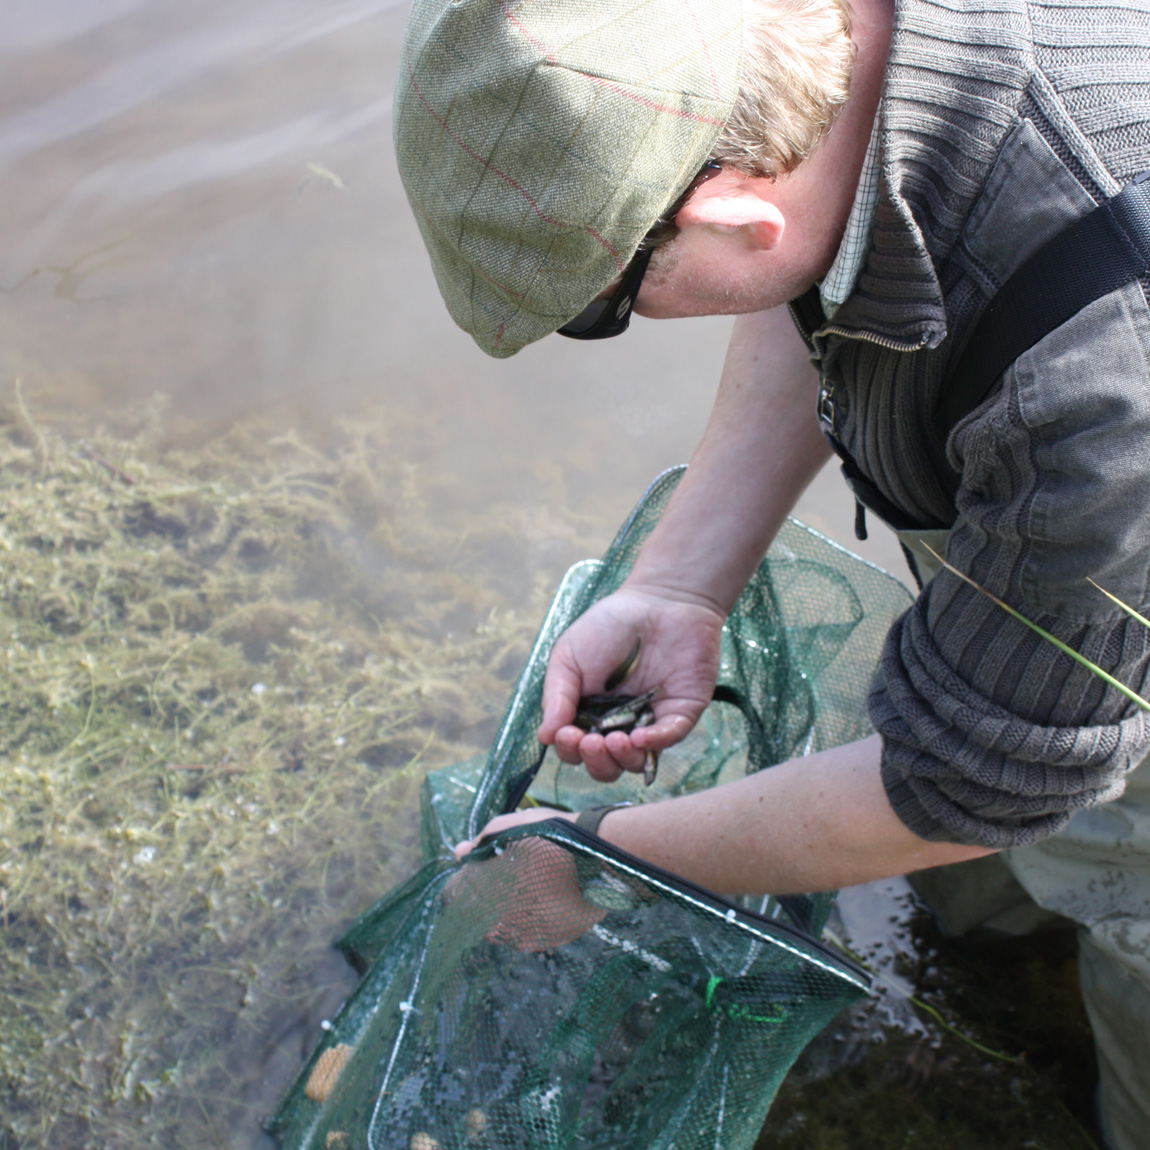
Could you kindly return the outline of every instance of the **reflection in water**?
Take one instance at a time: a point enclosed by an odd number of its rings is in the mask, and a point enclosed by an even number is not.
[[[599,552],[651,477],[689,455],[709,406],[730,321],[638,322],[624,339],[580,346],[548,339],[504,363],[486,359],[449,323],[390,159],[390,101],[404,8],[366,0],[10,0],[0,7],[0,51],[6,82],[0,109],[0,481],[5,485],[2,636],[9,665],[0,774],[0,984],[6,1026],[0,1040],[0,1145],[261,1145],[259,1126],[352,978],[327,945],[343,924],[411,866],[413,842],[399,811],[411,812],[418,771],[482,747],[551,589],[569,561]],[[853,506],[831,470],[817,480],[799,514],[849,544]],[[898,549],[878,530],[863,554],[901,571]]]
[[[37,47],[46,52],[50,69],[53,52],[79,50],[90,64],[83,79],[37,103],[7,117],[0,138],[0,164],[7,165],[94,129],[105,129],[117,119],[231,66],[250,72],[283,55],[359,25],[398,2],[366,3],[362,0],[328,4],[320,15],[311,5],[283,2],[243,7],[201,1],[195,14],[196,24],[188,28],[177,13],[162,23],[142,24],[135,10],[146,6],[144,0],[114,8],[102,4],[77,14],[74,27],[61,27],[62,11],[55,11],[56,35],[43,23],[44,12],[30,6],[9,10],[5,42],[8,53],[18,49],[24,58]],[[106,55],[98,34],[105,33],[111,38],[132,27],[132,53],[125,55]],[[245,167],[254,168],[264,157],[256,154]],[[184,171],[184,181],[195,178],[195,168]]]

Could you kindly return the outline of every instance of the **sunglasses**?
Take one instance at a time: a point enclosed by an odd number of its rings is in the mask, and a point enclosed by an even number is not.
[[[675,218],[693,192],[704,182],[722,170],[721,165],[709,160],[671,207],[658,218],[643,240],[637,252],[625,269],[619,283],[610,297],[594,300],[576,316],[558,329],[558,334],[574,339],[587,340],[610,338],[621,334],[627,330],[640,287],[655,250],[674,236],[677,230],[674,223]]]

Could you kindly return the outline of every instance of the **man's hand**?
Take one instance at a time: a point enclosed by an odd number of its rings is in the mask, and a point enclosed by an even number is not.
[[[636,558],[630,575],[620,591],[596,604],[559,639],[552,653],[544,686],[544,718],[538,734],[566,763],[584,762],[596,781],[614,781],[622,770],[640,770],[648,750],[660,751],[685,737],[711,700],[719,666],[719,638],[724,620],[795,501],[831,453],[815,414],[819,379],[785,306],[737,318],[715,405],[702,440],[674,494]],[[588,735],[572,725],[579,696],[601,693],[607,678],[632,650],[636,637],[643,640],[638,666],[622,689],[633,696],[657,687],[660,692],[653,704],[656,722],[630,734]]]
[[[474,913],[491,923],[484,928],[484,937],[490,942],[513,946],[522,951],[537,952],[559,947],[576,939],[604,918],[607,912],[590,904],[582,897],[573,856],[567,850],[543,838],[527,837],[512,842],[499,856],[466,866],[449,880],[444,898],[462,911]],[[553,818],[567,818],[572,821],[576,816],[546,808],[536,808],[494,818],[484,827],[478,839],[459,844],[455,849],[456,858],[465,858],[481,838],[516,826]]]
[[[459,843],[453,849],[454,857],[461,862],[483,839],[492,836],[514,827],[551,819],[565,819],[574,823],[577,816],[572,813],[546,807],[533,807],[528,809],[519,810],[493,818],[484,826],[476,838]]]
[[[560,637],[551,654],[543,690],[544,718],[538,732],[541,742],[554,745],[559,759],[570,764],[585,763],[591,776],[602,783],[616,781],[624,770],[641,771],[649,751],[658,753],[687,736],[711,700],[719,668],[720,640],[724,617],[715,607],[650,589],[626,586],[593,606]],[[630,733],[588,734],[573,724],[579,697],[602,692],[607,678],[632,650],[638,637],[643,641],[638,662],[620,690],[633,696],[657,687],[658,693],[653,702],[655,722]]]

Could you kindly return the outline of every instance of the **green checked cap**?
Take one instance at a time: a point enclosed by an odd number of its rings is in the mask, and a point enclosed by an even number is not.
[[[504,358],[555,330],[578,313],[620,274],[655,220],[671,205],[704,164],[733,106],[738,87],[742,32],[742,0],[414,0],[403,45],[395,104],[394,136],[399,168],[447,306],[456,322],[489,354]]]

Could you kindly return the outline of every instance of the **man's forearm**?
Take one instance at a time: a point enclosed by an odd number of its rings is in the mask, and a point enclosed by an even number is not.
[[[719,391],[705,432],[679,488],[638,559],[628,582],[635,586],[655,586],[728,612],[799,496],[830,455],[816,418],[817,376],[786,309],[739,317],[729,347]]]
[[[929,842],[918,837],[899,820],[887,800],[880,774],[881,741],[876,736],[775,766],[721,787],[655,804],[630,807],[609,813],[598,831],[607,840],[647,860],[712,889],[729,894],[786,894],[833,889],[993,853],[981,847]]]

